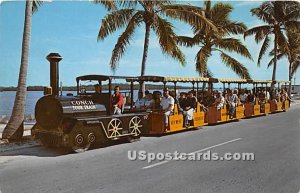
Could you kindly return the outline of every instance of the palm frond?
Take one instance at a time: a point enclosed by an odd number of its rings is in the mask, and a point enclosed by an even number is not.
[[[274,63],[274,51],[273,53],[272,57],[273,56],[271,60],[269,62],[267,66],[267,68],[271,67]],[[281,53],[277,55],[277,60],[279,60],[285,56],[283,53]],[[271,56],[271,51],[270,54]]]
[[[92,1],[96,4],[100,4],[104,6],[108,11],[115,11],[117,10],[117,6],[115,2],[115,0],[94,0]]]
[[[195,58],[196,64],[195,62],[196,70],[199,74],[200,75],[206,77],[208,73],[207,63],[208,59],[211,55],[211,48],[208,46],[203,46],[198,52]]]
[[[131,1],[125,0],[117,0],[117,1],[120,7],[121,6],[122,8],[131,9],[135,9],[139,1],[137,0],[129,0]]]
[[[266,36],[271,30],[271,27],[267,25],[263,25],[263,26],[254,27],[250,29],[247,30],[244,34],[244,38],[246,38],[246,37],[251,35],[256,35],[257,36],[255,38],[257,43],[263,39],[265,35]],[[260,34],[258,35],[255,34]]]
[[[223,31],[228,34],[235,34],[235,35],[244,33],[247,29],[246,25],[244,23],[238,22],[229,22],[229,23],[224,25],[222,28]]]
[[[163,10],[162,11],[165,15],[173,19],[179,20],[189,24],[190,25],[195,29],[200,29],[204,28],[204,27],[214,31],[217,32],[218,30],[214,24],[208,19],[200,13],[197,12],[201,9],[197,8],[194,8],[194,6],[179,5],[173,6],[175,5],[165,5],[167,6],[162,6]]]
[[[114,71],[117,67],[120,59],[124,54],[126,50],[126,46],[130,44],[131,37],[133,36],[135,28],[139,26],[141,22],[139,19],[140,13],[141,12],[138,12],[132,17],[127,26],[125,30],[118,39],[118,40],[112,52],[112,55],[110,63],[111,67],[112,70]]]
[[[292,20],[299,19],[300,15],[300,8],[299,7],[294,10],[290,12],[286,15],[285,14],[284,21],[286,21]]]
[[[231,13],[233,9],[231,5],[229,4],[222,3],[218,2],[219,3],[214,4],[210,11],[211,18],[209,18],[215,22],[222,21],[230,19],[228,18],[230,13]]]
[[[105,17],[102,21],[102,22],[98,35],[98,41],[101,40],[102,40],[112,33],[116,31],[116,30],[125,26],[126,26],[132,17],[134,15],[135,11],[134,9],[123,9],[121,10],[120,10],[112,12]]]
[[[262,45],[259,53],[258,59],[257,63],[259,67],[260,65],[261,59],[263,55],[264,55],[266,51],[269,46],[270,38],[267,36],[266,36],[264,41]]]
[[[292,76],[296,73],[300,65],[300,60],[298,60],[294,62],[292,66],[292,73],[291,71]]]
[[[182,10],[189,11],[195,13],[203,13],[204,9],[200,7],[191,5],[183,4],[171,4],[165,5],[167,4],[162,4],[161,6],[160,4],[161,11],[170,10]]]
[[[222,39],[218,39],[214,42],[217,47],[228,51],[235,52],[243,56],[252,60],[253,60],[251,55],[247,48],[240,42],[240,40],[233,38],[224,38]]]
[[[158,37],[160,46],[163,52],[164,53],[169,55],[173,58],[175,59],[183,65],[187,64],[186,63],[185,57],[178,47],[175,41],[176,34],[174,33],[172,24],[164,19],[156,15],[154,19],[154,30],[156,33]]]
[[[38,8],[43,4],[43,1],[39,0],[33,0],[32,11],[34,14],[37,10],[38,12]]]
[[[175,37],[175,41],[176,41],[178,45],[188,47],[192,47],[198,44],[195,40],[194,38],[185,36],[177,36]]]
[[[251,9],[251,11],[249,12],[253,13],[251,14],[257,17],[265,22],[269,24],[273,22],[274,19],[271,14],[267,12],[269,8],[267,8],[265,3],[263,3],[259,8],[255,8]]]
[[[239,76],[244,79],[251,79],[251,77],[249,73],[247,68],[242,64],[235,59],[231,57],[223,52],[222,51],[221,55],[220,55],[223,62],[224,63],[229,67]]]
[[[300,21],[294,20],[289,20],[291,21],[286,21],[285,24],[286,27],[290,29],[293,29],[297,31],[300,31]]]
[[[278,48],[283,52],[287,53],[287,55],[291,54],[289,52],[289,47],[287,39],[284,34],[280,31],[279,30],[276,34],[278,42]]]

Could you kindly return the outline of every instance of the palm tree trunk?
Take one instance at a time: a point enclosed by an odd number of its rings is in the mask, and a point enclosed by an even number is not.
[[[27,86],[26,88],[27,72],[28,67],[29,47],[30,43],[31,25],[32,13],[33,1],[26,1],[25,17],[24,26],[22,46],[22,50],[21,63],[20,67],[18,85],[13,108],[12,113],[10,119],[3,132],[2,138],[6,139],[15,140],[21,139],[23,135],[24,128],[23,124],[25,111],[26,102]]]
[[[289,97],[291,97],[291,93],[292,79],[292,62],[290,62],[289,67],[289,82],[290,80],[289,84],[288,93]]]
[[[277,36],[275,32],[274,47],[274,63],[273,67],[272,80],[271,89],[273,90],[275,86],[276,76],[277,60]]]
[[[148,52],[149,43],[150,31],[150,25],[147,21],[146,23],[145,39],[144,42],[144,48],[142,61],[141,76],[144,76],[145,74],[146,63]],[[140,91],[145,92],[145,83],[143,82],[141,83],[140,84]]]

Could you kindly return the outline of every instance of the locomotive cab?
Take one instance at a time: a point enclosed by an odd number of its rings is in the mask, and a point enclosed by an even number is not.
[[[112,91],[112,79],[116,78],[121,79],[125,79],[125,77],[117,77],[98,75],[87,75],[85,76],[76,77],[77,87],[77,96],[69,96],[47,95],[39,99],[35,108],[35,114],[37,122],[32,131],[33,136],[40,141],[44,146],[55,147],[63,147],[72,148],[74,151],[79,152],[87,150],[92,146],[100,146],[105,144],[109,141],[124,138],[131,140],[138,138],[142,132],[144,121],[145,113],[129,113],[117,115],[113,115],[111,100],[113,96]]]

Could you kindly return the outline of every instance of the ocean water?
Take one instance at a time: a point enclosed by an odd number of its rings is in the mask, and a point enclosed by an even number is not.
[[[16,92],[14,91],[3,91],[5,92],[0,92],[0,116],[1,116],[5,115],[10,116],[12,111],[15,97]],[[39,98],[41,98],[43,95],[43,91],[28,91],[27,94],[26,109],[25,114],[28,115],[34,115],[34,113],[35,105]],[[68,90],[68,93],[77,93],[74,91],[69,92]],[[63,94],[67,94],[65,93],[63,92]]]

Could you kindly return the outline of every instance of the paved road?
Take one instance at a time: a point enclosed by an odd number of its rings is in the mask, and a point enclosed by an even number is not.
[[[2,153],[0,160],[0,193],[42,193],[46,192],[79,193],[145,193],[149,192],[162,193],[170,192],[175,193],[187,193],[191,192],[200,193],[224,192],[275,193],[279,192],[286,193],[298,193],[300,189],[300,107],[299,103],[285,113],[281,113],[214,126],[207,126],[202,129],[160,137],[143,137],[140,142],[130,143],[125,143],[104,148],[92,150],[79,154],[65,154],[61,152],[48,150],[41,147],[28,148],[15,151]],[[127,157],[128,150],[145,150],[149,152],[172,152],[176,151],[189,153],[208,149],[221,155],[227,152],[255,152],[255,161],[170,161],[157,164],[158,162],[148,163],[144,161],[130,161]]]

